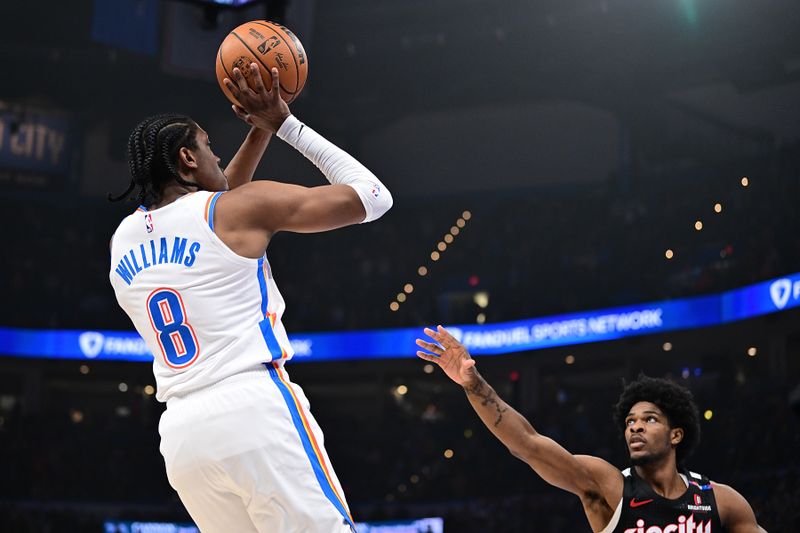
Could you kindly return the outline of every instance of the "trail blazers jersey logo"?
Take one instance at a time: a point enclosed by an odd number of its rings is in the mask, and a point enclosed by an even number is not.
[[[694,494],[693,497],[694,501],[694,505],[690,504],[687,504],[687,509],[692,511],[707,512],[711,512],[711,505],[703,505],[702,497],[698,494]]]

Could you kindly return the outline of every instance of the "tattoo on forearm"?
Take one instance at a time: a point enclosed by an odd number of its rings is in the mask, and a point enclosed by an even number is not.
[[[481,403],[483,406],[494,405],[497,417],[494,423],[495,427],[499,426],[503,418],[503,413],[507,411],[509,407],[503,407],[499,402],[495,392],[491,388],[487,387],[483,380],[479,380],[476,384],[466,387],[467,393],[476,396],[482,400]]]

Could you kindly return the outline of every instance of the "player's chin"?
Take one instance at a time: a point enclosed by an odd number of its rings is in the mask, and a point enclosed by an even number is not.
[[[644,450],[638,450],[636,451],[630,451],[629,455],[631,464],[635,466],[640,466],[645,465],[651,462],[655,459],[654,455]]]

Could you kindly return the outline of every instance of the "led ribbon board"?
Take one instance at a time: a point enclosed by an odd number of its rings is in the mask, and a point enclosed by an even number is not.
[[[444,533],[444,519],[439,517],[412,520],[385,522],[363,523],[355,523],[357,533]],[[104,526],[104,533],[199,533],[199,529],[194,524],[186,523],[180,524],[174,523],[116,521],[105,521]]]
[[[781,311],[800,306],[800,273],[713,295],[598,310],[494,324],[452,326],[448,328],[475,355],[501,354],[604,341],[671,331],[719,325]],[[113,360],[151,362],[152,355],[138,333],[123,331],[39,330],[0,328],[0,354],[19,357]],[[419,328],[300,334],[289,336],[295,351],[294,361],[319,361],[413,357],[416,350],[414,340],[422,334]]]

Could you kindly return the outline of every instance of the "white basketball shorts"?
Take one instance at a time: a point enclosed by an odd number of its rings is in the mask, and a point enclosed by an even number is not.
[[[228,378],[217,384],[182,397],[169,399],[159,425],[161,440],[160,449],[165,461],[168,479],[202,533],[295,533],[324,532],[349,533],[355,529],[340,485],[325,451],[322,432],[309,411],[309,403],[301,388],[290,381],[284,367],[269,362],[262,368]]]

